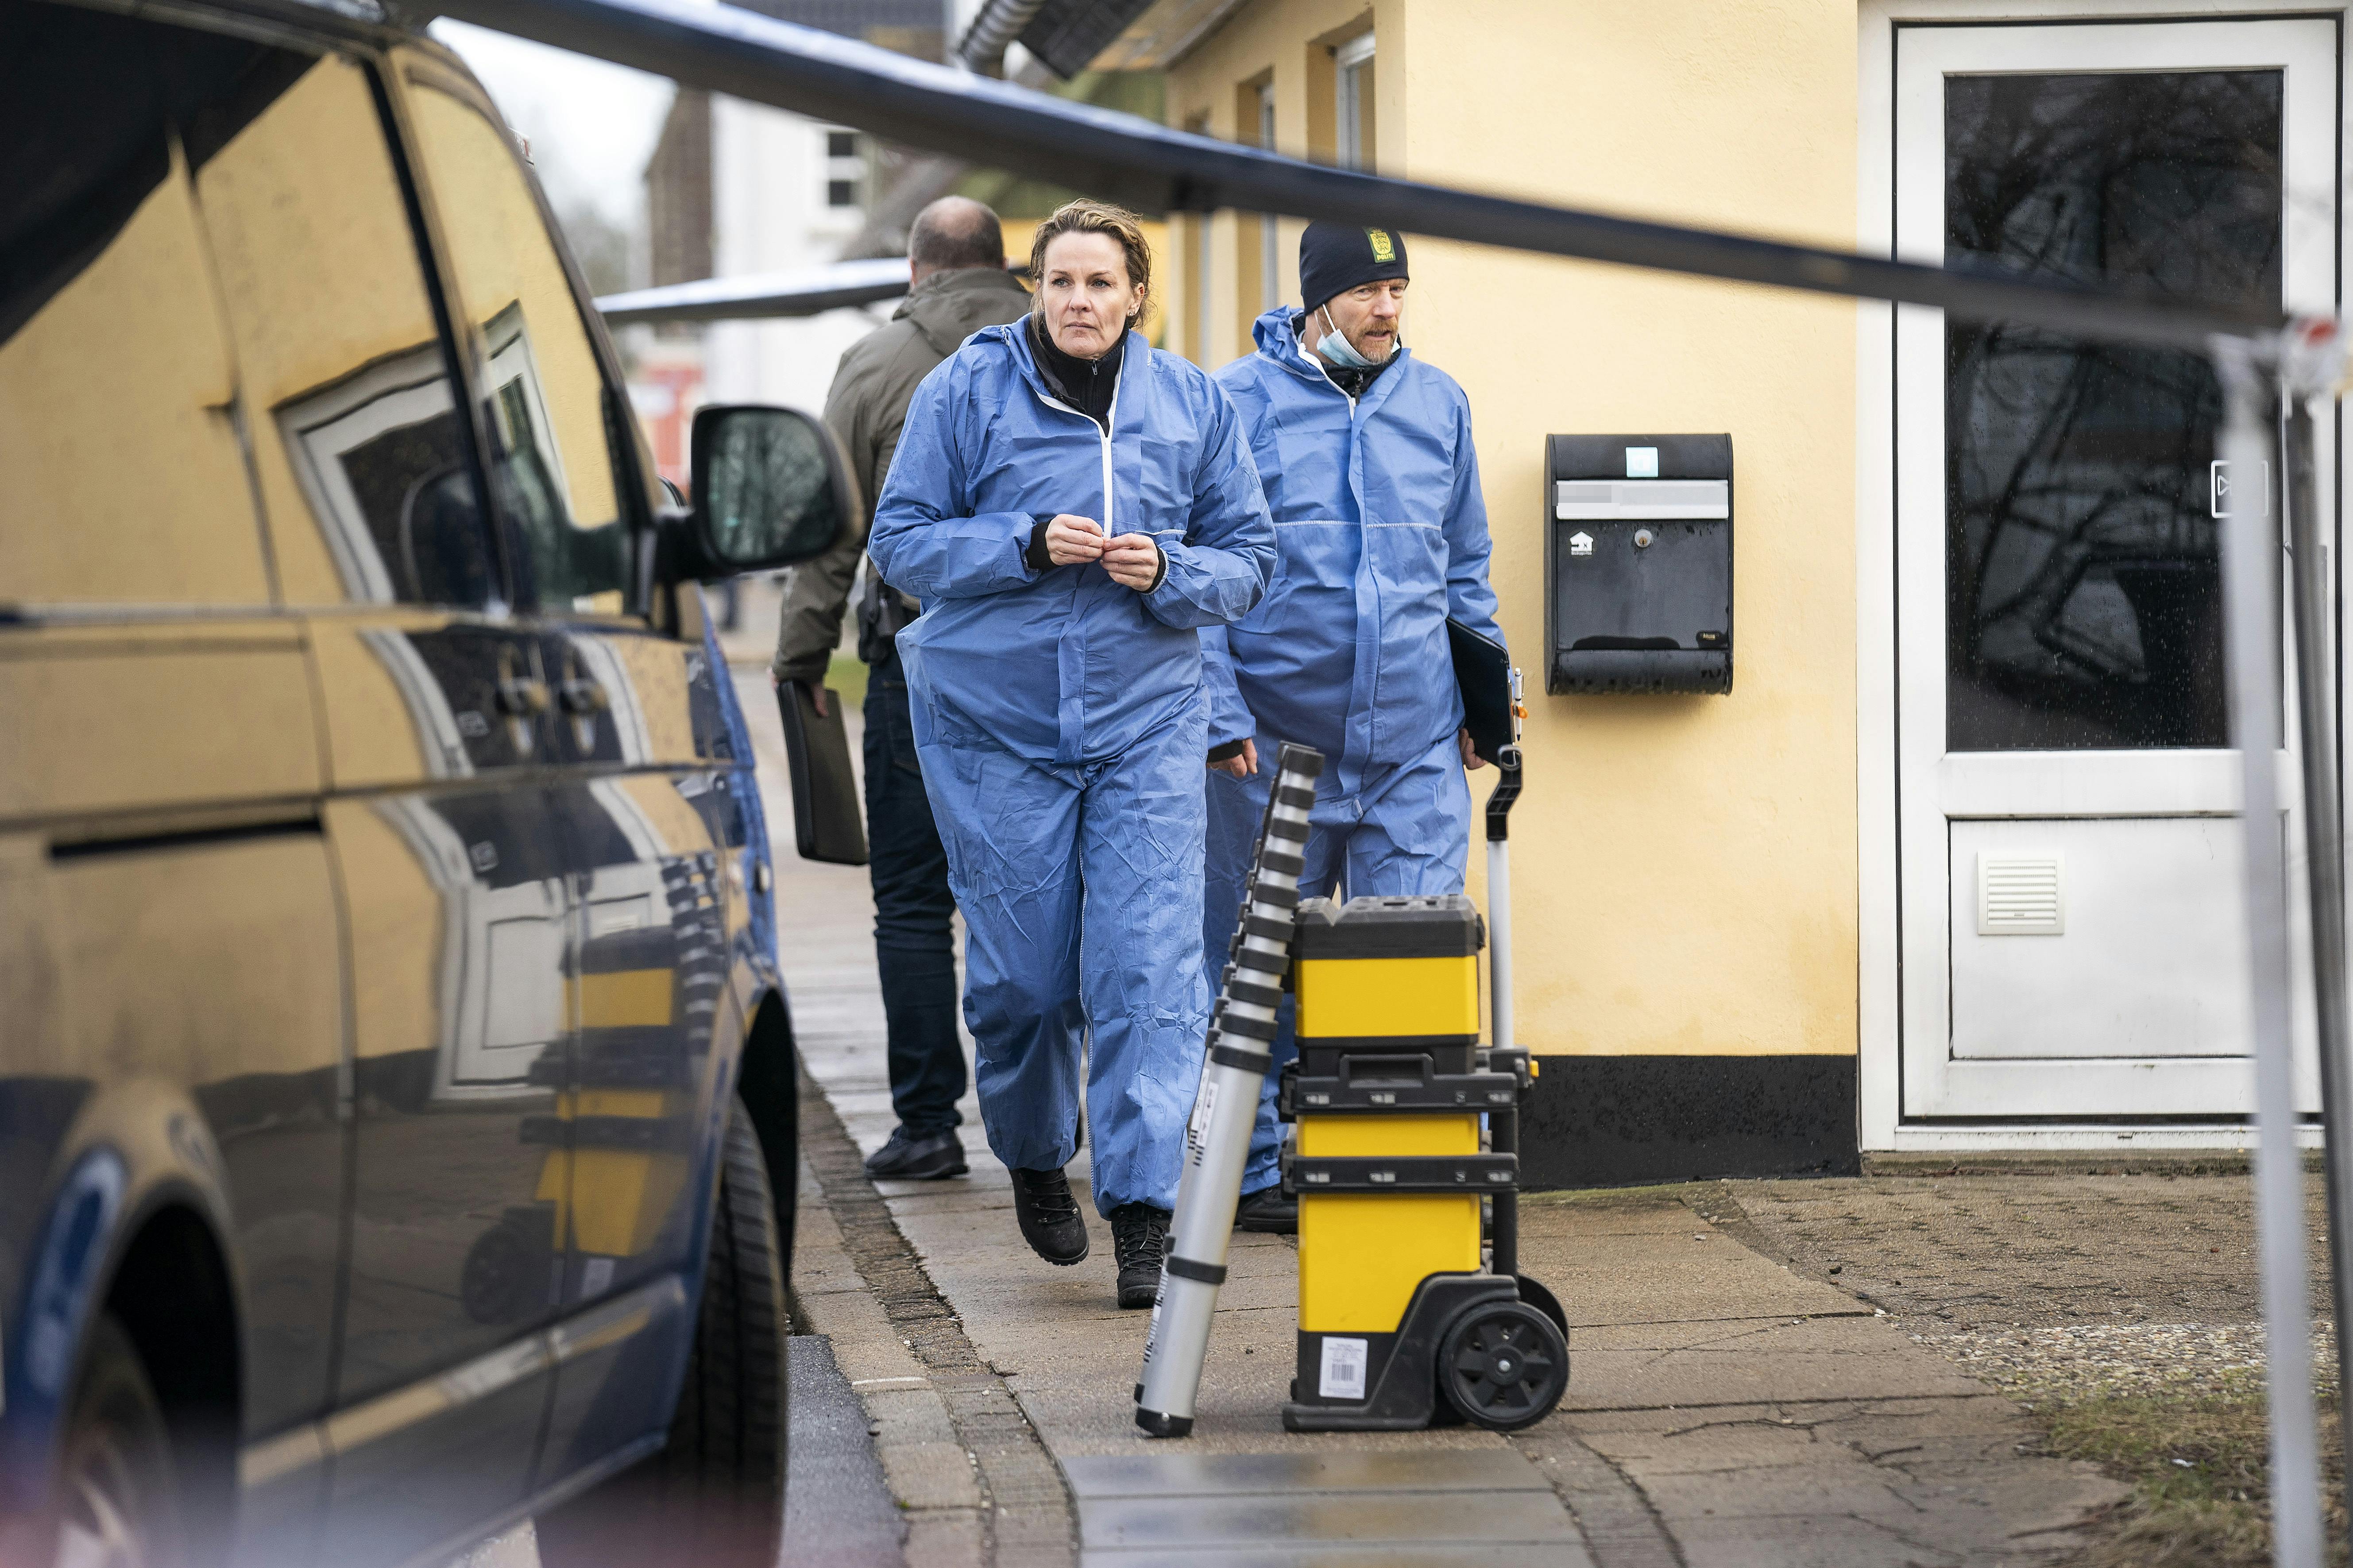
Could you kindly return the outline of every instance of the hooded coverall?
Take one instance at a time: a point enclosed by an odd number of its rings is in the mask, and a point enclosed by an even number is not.
[[[1050,395],[1021,322],[981,331],[925,380],[913,397],[869,546],[884,579],[923,602],[923,613],[899,635],[923,775],[967,928],[965,1017],[976,1042],[977,1088],[990,1148],[1008,1167],[1059,1169],[1077,1152],[1082,1034],[1088,1052],[1094,1202],[1102,1214],[1137,1201],[1173,1210],[1187,1119],[1198,1082],[1209,1003],[1200,949],[1207,706],[1200,629],[1244,616],[1262,595],[1275,552],[1264,500],[1236,411],[1202,371],[1128,334],[1105,430]],[[1147,533],[1164,554],[1162,580],[1145,594],[1120,584],[1097,563],[1034,569],[1024,559],[1034,527],[1061,511],[1096,518],[1108,534]]]
[[[1297,339],[1294,310],[1276,308],[1256,321],[1257,351],[1217,374],[1248,428],[1279,542],[1279,570],[1265,599],[1245,618],[1202,633],[1212,695],[1211,744],[1255,736],[1261,771],[1247,779],[1211,776],[1203,941],[1213,971],[1231,937],[1279,742],[1305,743],[1325,754],[1299,890],[1313,897],[1342,886],[1348,897],[1461,891],[1472,806],[1456,737],[1464,720],[1445,626],[1451,618],[1501,644],[1487,571],[1490,543],[1466,395],[1452,379],[1399,347],[1358,401],[1342,392]],[[1255,1193],[1278,1181],[1277,1073],[1270,1071],[1241,1190]],[[1295,1056],[1286,1001],[1276,1065]]]

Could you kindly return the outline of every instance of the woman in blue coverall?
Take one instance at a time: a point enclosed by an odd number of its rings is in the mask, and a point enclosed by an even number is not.
[[[965,1018],[976,1043],[976,1084],[990,1148],[1010,1170],[1021,1233],[1048,1262],[1074,1265],[1089,1254],[1088,1236],[1062,1169],[1078,1149],[1082,1046],[1094,1201],[1113,1228],[1121,1307],[1149,1307],[1155,1291],[1211,1000],[1200,947],[1207,711],[1199,629],[1240,618],[1263,595],[1274,556],[1272,529],[1244,433],[1224,393],[1186,360],[1153,351],[1134,331],[1149,288],[1149,253],[1134,216],[1103,203],[1070,203],[1039,227],[1030,259],[1038,302],[1026,320],[980,331],[919,386],[877,512],[869,548],[881,575],[923,604],[900,638],[922,765],[967,932]]]

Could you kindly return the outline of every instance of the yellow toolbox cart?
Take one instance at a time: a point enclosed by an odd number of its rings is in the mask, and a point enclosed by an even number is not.
[[[1299,1058],[1281,1081],[1280,1108],[1297,1131],[1284,1156],[1284,1189],[1299,1197],[1299,1367],[1282,1418],[1288,1430],[1414,1429],[1452,1418],[1508,1431],[1541,1419],[1567,1390],[1566,1319],[1548,1290],[1516,1273],[1516,1108],[1534,1070],[1525,1051],[1479,1048],[1479,964],[1484,925],[1468,897],[1447,895],[1301,900],[1293,941]],[[1482,1239],[1482,1210],[1494,1215],[1492,1264]]]

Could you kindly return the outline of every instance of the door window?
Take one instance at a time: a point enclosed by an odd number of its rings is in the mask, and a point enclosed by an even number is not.
[[[311,62],[198,169],[197,185],[245,383],[254,459],[289,601],[482,605],[500,595],[444,348],[370,84],[362,67],[334,58]]]
[[[2085,342],[2043,328],[1956,321],[1947,324],[1948,750],[2209,748],[2227,746],[2218,562],[2208,487],[2222,398],[2211,368],[2194,352]],[[1947,262],[2280,310],[2283,74],[2275,69],[1947,76],[1944,83]]]
[[[188,175],[245,111],[252,93],[305,63],[280,49],[63,5],[1,5],[0,143],[11,152],[0,186],[0,468],[8,495],[0,515],[0,603],[267,605],[271,589],[239,441],[234,363],[216,303]]]
[[[469,87],[427,60],[407,63],[413,125],[425,179],[456,277],[458,307],[479,337],[490,425],[501,449],[494,458],[496,502],[519,543],[517,598],[557,612],[619,613],[627,580],[625,471],[617,462],[619,401],[611,395],[565,270],[508,136]]]

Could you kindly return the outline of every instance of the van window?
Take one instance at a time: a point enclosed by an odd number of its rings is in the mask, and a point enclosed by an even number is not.
[[[445,347],[436,326],[420,258],[370,83],[362,67],[333,58],[312,61],[197,170],[196,185],[243,376],[254,461],[289,603],[405,603],[477,607],[501,596]]]
[[[614,422],[621,405],[609,395],[577,301],[512,145],[469,85],[421,58],[406,65],[421,171],[455,274],[459,310],[480,338],[489,417],[501,448],[494,500],[526,546],[528,582],[517,584],[518,599],[557,612],[619,613],[627,577],[622,472],[616,464]]]
[[[269,47],[121,16],[16,0],[0,0],[0,605],[172,605],[264,607],[272,595],[237,428],[235,364],[218,312],[188,174],[218,133],[299,59]]]

